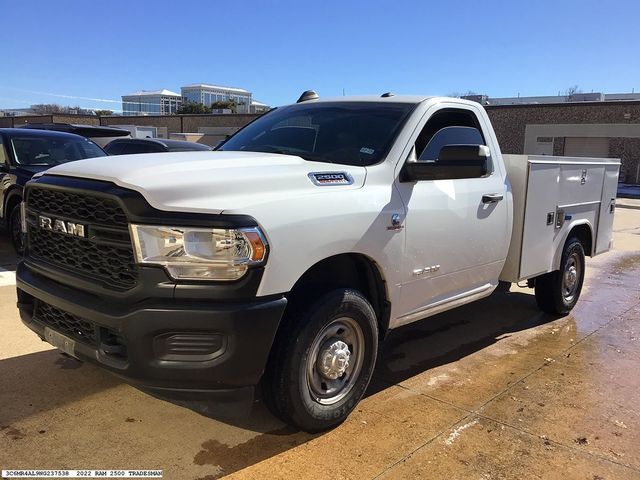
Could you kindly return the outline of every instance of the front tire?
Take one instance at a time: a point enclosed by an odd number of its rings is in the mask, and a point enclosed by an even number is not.
[[[21,220],[21,208],[19,203],[12,208],[9,218],[8,232],[15,250],[18,255],[23,255],[25,247],[25,237],[22,231]]]
[[[585,254],[581,243],[576,237],[570,237],[565,244],[561,260],[560,270],[548,273],[537,278],[535,284],[535,294],[537,303],[540,309],[550,314],[565,315],[571,311],[578,301],[583,284],[585,271]]]
[[[318,432],[334,427],[343,421],[355,407],[362,397],[369,383],[376,361],[378,341],[378,328],[374,310],[365,297],[357,291],[349,289],[339,289],[324,295],[307,310],[294,318],[288,318],[280,337],[276,342],[275,349],[265,379],[265,399],[274,414],[288,423],[308,432]]]

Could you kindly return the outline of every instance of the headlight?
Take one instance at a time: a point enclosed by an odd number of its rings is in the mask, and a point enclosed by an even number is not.
[[[131,225],[135,253],[138,264],[162,265],[173,279],[230,281],[241,278],[246,272],[249,266],[263,264],[267,253],[267,242],[258,228],[248,228],[232,229],[176,227],[141,225]]]

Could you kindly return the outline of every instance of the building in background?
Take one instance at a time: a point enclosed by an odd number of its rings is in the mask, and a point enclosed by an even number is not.
[[[124,116],[147,115],[167,115],[177,113],[178,108],[182,105],[182,95],[165,89],[160,90],[150,91],[142,90],[128,95],[122,96],[122,108]]]
[[[498,106],[503,105],[542,104],[568,103],[581,102],[602,102],[632,100],[640,100],[640,93],[615,93],[607,94],[599,92],[594,92],[586,93],[580,92],[570,93],[571,94],[549,96],[509,97],[489,97],[488,95],[476,94],[462,95],[461,98],[478,102],[484,105],[494,105]]]
[[[37,115],[33,108],[8,108],[0,110],[0,116],[22,116]]]
[[[208,107],[217,102],[223,102],[234,101],[236,105],[236,113],[251,113],[252,97],[252,93],[244,89],[232,87],[226,87],[207,84],[193,84],[181,87],[182,98],[184,102],[199,103]]]
[[[625,183],[640,184],[640,100],[607,100],[603,101],[580,101],[532,104],[485,105],[503,153],[520,153],[536,155],[555,155],[577,157],[599,157],[620,158],[622,162],[620,180]]]
[[[272,108],[268,105],[254,100],[251,103],[250,110],[249,114],[250,113],[260,114],[268,111]]]

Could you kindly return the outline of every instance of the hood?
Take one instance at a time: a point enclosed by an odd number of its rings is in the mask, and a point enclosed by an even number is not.
[[[218,213],[230,209],[237,210],[247,206],[286,198],[290,199],[311,194],[321,194],[341,189],[358,189],[364,184],[366,168],[308,161],[296,156],[265,153],[216,151],[212,152],[183,152],[113,156],[75,161],[60,165],[46,171],[47,175],[67,176],[107,181],[122,187],[140,192],[154,208],[167,211]],[[344,172],[354,178],[351,185],[317,185],[309,177],[309,173]]]
[[[15,168],[25,172],[32,175],[42,172],[52,167],[45,165],[24,165],[20,164]]]

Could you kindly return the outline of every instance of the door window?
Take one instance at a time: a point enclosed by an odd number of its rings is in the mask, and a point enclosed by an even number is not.
[[[139,154],[161,152],[166,151],[158,146],[154,144],[150,143],[131,143],[127,144],[123,147],[122,154],[126,155],[129,154]]]
[[[479,122],[475,114],[469,110],[457,109],[445,109],[437,112],[427,121],[415,143],[415,153],[418,161],[436,162],[441,149],[448,145],[486,145]]]
[[[5,165],[7,162],[7,158],[6,151],[3,144],[2,137],[0,137],[0,165]]]
[[[122,154],[123,145],[119,142],[115,141],[114,142],[110,142],[104,149],[109,155],[118,155]]]

